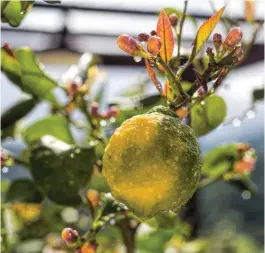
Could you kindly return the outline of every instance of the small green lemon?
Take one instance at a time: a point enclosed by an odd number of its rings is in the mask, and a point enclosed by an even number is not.
[[[178,209],[188,201],[195,191],[199,183],[201,165],[199,145],[192,129],[188,126],[181,123],[174,113],[165,107],[160,106],[154,108],[145,114],[135,116],[125,121],[120,127],[116,129],[107,146],[105,152],[103,159],[103,173],[108,183],[114,197],[119,201],[123,203],[140,218],[144,220],[152,217],[160,212],[174,209]]]

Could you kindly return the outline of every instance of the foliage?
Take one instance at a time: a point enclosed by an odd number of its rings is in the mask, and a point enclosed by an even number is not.
[[[214,45],[204,50],[204,46],[216,25],[221,20],[229,24],[231,20],[222,18],[225,7],[219,10],[199,27],[189,54],[185,56],[181,55],[182,30],[186,19],[191,20],[196,28],[196,20],[187,13],[187,0],[183,12],[169,7],[159,13],[156,31],[137,36],[140,42],[128,35],[123,35],[118,38],[118,46],[137,60],[144,58],[146,69],[159,94],[148,96],[130,96],[126,98],[130,107],[120,102],[102,111],[100,104],[103,91],[99,91],[92,102],[91,87],[101,75],[95,57],[87,53],[83,55],[75,67],[78,73],[73,77],[66,72],[61,84],[48,75],[32,50],[28,47],[12,49],[7,42],[1,47],[1,71],[17,87],[27,94],[27,98],[16,103],[2,114],[1,137],[3,142],[9,136],[22,138],[25,145],[23,152],[18,155],[6,149],[1,150],[1,166],[14,170],[16,165],[22,165],[30,174],[30,179],[3,180],[1,190],[2,196],[1,221],[1,252],[76,252],[117,252],[119,245],[125,245],[127,252],[133,253],[137,247],[142,252],[162,252],[169,248],[175,249],[182,253],[204,253],[213,252],[215,246],[222,252],[258,252],[258,248],[243,236],[235,236],[235,241],[223,239],[221,244],[214,244],[217,240],[215,236],[191,239],[192,227],[172,211],[160,214],[142,223],[124,204],[116,201],[109,192],[110,190],[102,174],[102,159],[105,148],[114,129],[132,116],[144,113],[158,105],[168,106],[176,117],[193,129],[197,137],[205,135],[217,128],[226,119],[226,104],[222,97],[214,94],[230,70],[239,65],[248,52],[251,45],[243,41],[240,28],[229,30],[225,40],[215,33],[213,39]],[[204,155],[200,188],[221,180],[254,194],[257,190],[250,178],[255,165],[256,158],[255,151],[248,144],[232,143],[215,149]],[[1,21],[13,27],[18,27],[34,5],[35,1],[1,1]],[[50,114],[26,127],[18,130],[19,123],[43,101],[50,105]],[[253,3],[247,3],[246,20],[254,27]],[[86,135],[81,144],[73,138],[72,129],[80,129]],[[264,89],[253,90],[253,103],[264,98]],[[185,80],[185,71],[192,67],[194,73],[195,81]],[[84,116],[83,122],[76,121],[73,115],[77,111]],[[68,100],[64,103],[59,101],[56,90],[60,91]],[[151,232],[143,235],[139,232],[142,227],[148,227]],[[49,4],[59,4],[61,1],[43,1]],[[258,29],[253,34],[253,43]],[[62,237],[64,241],[59,236],[63,229]],[[201,53],[203,57],[195,57]],[[111,129],[111,135],[106,131]]]

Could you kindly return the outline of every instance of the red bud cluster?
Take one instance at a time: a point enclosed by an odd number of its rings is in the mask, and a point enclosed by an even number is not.
[[[91,115],[96,118],[106,119],[115,118],[118,116],[119,112],[119,111],[118,107],[114,106],[112,106],[105,112],[101,113],[99,110],[99,104],[95,102],[93,102],[91,106]]]
[[[255,166],[256,160],[255,150],[251,148],[250,147],[249,145],[240,143],[240,144],[237,145],[237,149],[239,152],[240,157],[241,155],[241,159],[235,163],[233,167],[233,171],[237,173],[241,173],[248,174],[253,171]]]

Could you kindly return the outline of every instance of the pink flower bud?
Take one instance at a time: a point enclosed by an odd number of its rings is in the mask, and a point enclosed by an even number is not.
[[[150,36],[149,34],[145,33],[139,33],[138,35],[138,39],[140,42],[144,42],[148,41],[148,40]]]
[[[109,108],[107,112],[107,118],[112,118],[112,117],[116,118],[118,116],[119,112],[119,111],[118,107],[114,106],[113,106]]]
[[[157,55],[160,51],[162,44],[161,39],[157,36],[154,36],[150,37],[147,43],[147,50],[149,53]]]
[[[235,27],[231,29],[228,34],[224,42],[228,47],[233,48],[238,44],[241,42],[243,35],[243,34],[240,27]]]
[[[216,50],[220,50],[219,49],[222,43],[222,35],[218,33],[215,33],[213,36],[213,42],[216,49]]]
[[[178,18],[176,14],[174,13],[173,13],[169,15],[169,19],[171,24],[171,26],[175,27],[176,26],[178,22]]]
[[[77,231],[71,228],[64,228],[61,233],[61,238],[68,244],[73,244],[77,242],[79,238],[79,235]]]
[[[99,111],[98,113],[99,108],[99,104],[97,102],[93,102],[91,106],[91,115],[95,117],[99,116]]]
[[[95,253],[97,249],[97,244],[89,242],[89,243],[84,244],[81,249],[81,253]]]
[[[128,35],[120,35],[117,40],[118,45],[121,49],[127,53],[131,54],[133,56],[138,55],[139,53],[142,49],[142,47],[140,43],[132,37]]]
[[[206,89],[205,91],[204,86],[203,88],[202,86],[198,88],[197,92],[199,96],[204,96],[206,93]]]
[[[151,36],[154,36],[158,33],[154,30],[152,30],[150,33]]]

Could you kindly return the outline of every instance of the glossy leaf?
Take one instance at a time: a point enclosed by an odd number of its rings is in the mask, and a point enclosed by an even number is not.
[[[20,101],[14,105],[4,112],[1,116],[1,130],[6,129],[12,126],[19,120],[25,116],[34,108],[37,103],[36,99],[30,98],[28,98]]]
[[[161,95],[163,95],[163,91],[161,85],[161,84],[158,80],[155,72],[150,65],[149,61],[146,58],[145,61],[145,65],[148,73],[151,79],[155,85],[156,89],[158,90]]]
[[[255,1],[253,0],[245,0],[245,20],[246,18],[247,22],[252,23],[254,21],[255,7]]]
[[[19,26],[26,15],[30,10],[35,1],[1,1],[1,20],[3,23],[7,23],[12,26],[14,27],[18,27]]]
[[[193,60],[200,51],[205,43],[208,39],[213,30],[220,19],[225,9],[225,7],[222,8],[201,25],[198,31],[195,39],[193,48],[189,61],[192,62]]]
[[[162,42],[162,46],[160,50],[160,55],[162,59],[166,62],[168,62],[171,58],[173,53],[174,47],[174,39],[171,25],[168,17],[165,11],[164,10],[160,13],[157,25],[157,36],[159,36]]]
[[[74,140],[69,129],[68,122],[64,116],[60,115],[51,115],[34,123],[25,129],[24,130],[22,134],[23,137],[26,142],[31,145],[37,142],[45,135],[51,135],[67,143],[72,144],[74,143]]]
[[[191,109],[191,125],[195,132],[196,136],[201,136],[206,134],[214,129],[221,124],[224,120],[226,116],[226,105],[224,101],[221,97],[214,95],[213,95],[205,99],[205,104],[198,103],[194,104]]]
[[[47,196],[51,200],[62,205],[80,205],[81,200],[78,194],[79,190],[85,186],[89,181],[93,172],[93,167],[96,160],[95,152],[93,147],[73,147],[51,136],[44,136],[41,140],[40,145],[36,146],[33,150],[30,157],[31,172],[34,179],[37,184]]]
[[[43,200],[43,196],[42,194],[37,188],[33,182],[27,179],[19,179],[14,181],[13,181],[9,188],[7,192],[6,199],[7,202],[24,202],[35,203],[39,203]]]
[[[239,157],[239,153],[237,149],[237,145],[235,144],[231,144],[222,146],[210,151],[205,154],[203,159],[202,174],[209,177],[218,177],[220,176],[231,168],[233,164]]]
[[[3,48],[1,49],[2,55],[2,62],[1,69],[11,81],[24,91],[34,96],[39,98],[48,100],[54,104],[59,106],[59,105],[53,93],[52,93],[54,88],[58,87],[57,82],[48,76],[44,71],[35,55],[30,48],[22,48],[14,50]]]

